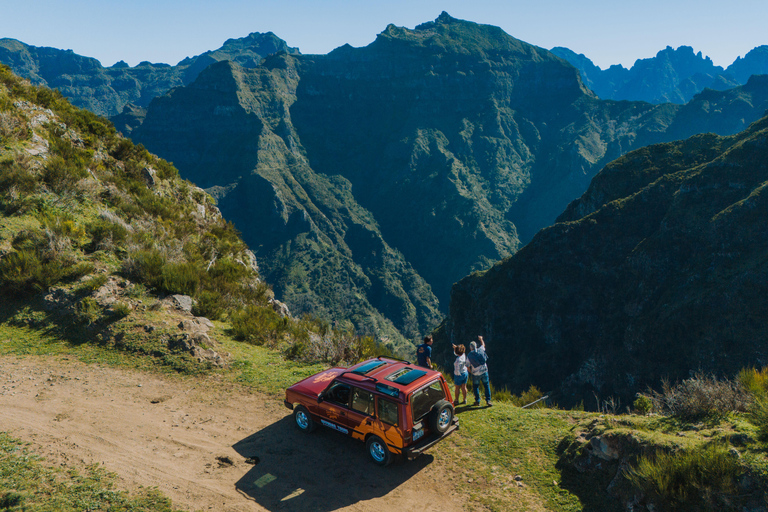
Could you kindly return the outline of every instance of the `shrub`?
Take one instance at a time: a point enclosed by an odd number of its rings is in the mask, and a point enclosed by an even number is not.
[[[638,414],[645,415],[649,414],[653,408],[653,402],[648,396],[638,393],[636,398],[633,404],[635,410]]]
[[[719,419],[732,412],[745,412],[748,408],[752,398],[736,383],[727,379],[719,379],[713,376],[697,375],[673,386],[667,381],[662,382],[662,392],[652,391],[649,397],[653,404],[653,409],[659,412],[692,421],[706,418]]]
[[[43,182],[54,192],[58,194],[68,191],[72,191],[79,180],[87,177],[87,173],[84,169],[71,165],[60,156],[56,155],[49,158],[45,165],[43,172]]]
[[[100,219],[88,225],[87,230],[91,238],[91,242],[88,246],[88,250],[92,252],[101,249],[113,250],[117,247],[123,246],[128,234],[128,230],[123,226],[117,223],[111,222],[105,219]]]
[[[760,438],[765,441],[768,441],[768,398],[761,396],[755,399],[751,405],[747,416],[750,422],[752,423],[757,427]]]
[[[757,397],[766,397],[768,394],[768,367],[765,367],[760,370],[753,368],[742,369],[737,376],[738,383],[746,390]]]
[[[737,459],[729,454],[726,445],[713,443],[694,449],[675,453],[659,452],[655,454],[641,457],[636,465],[628,470],[625,474],[632,484],[638,487],[669,510],[722,510],[722,506],[732,497],[737,494],[737,481],[744,471]]]
[[[102,313],[102,308],[94,298],[90,297],[84,297],[77,305],[75,311],[76,322],[89,326],[95,324],[101,319]]]
[[[128,304],[121,302],[117,302],[112,305],[111,311],[113,316],[119,319],[126,317],[130,314],[131,310],[130,306]]]
[[[13,251],[0,259],[0,281],[2,281],[2,291],[6,294],[13,296],[25,296],[33,294],[37,291],[34,286],[37,275],[41,274],[42,270],[42,263],[35,252],[30,250]]]
[[[123,269],[124,272],[147,287],[158,289],[162,289],[163,268],[166,263],[165,257],[156,249],[151,249],[147,250],[140,250],[130,255],[128,259],[124,262]]]
[[[289,321],[280,317],[275,311],[268,307],[250,305],[241,310],[236,311],[230,316],[230,320],[232,327],[233,336],[237,339],[258,345],[262,345],[270,341],[276,341],[278,337],[287,331]]]
[[[185,263],[173,263],[167,264],[163,267],[161,272],[162,278],[162,286],[163,290],[169,293],[175,293],[187,295],[194,295],[199,287],[201,279],[201,269],[192,263]]]
[[[223,297],[217,292],[204,290],[196,297],[196,301],[193,306],[192,313],[197,316],[205,317],[211,320],[217,320],[221,318],[225,311]]]

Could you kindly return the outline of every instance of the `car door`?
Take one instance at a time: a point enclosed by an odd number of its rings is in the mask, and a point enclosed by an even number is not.
[[[401,405],[395,401],[377,394],[376,401],[376,420],[375,427],[380,433],[380,435],[387,444],[393,453],[397,453],[404,447]]]
[[[352,431],[349,427],[348,415],[349,413],[349,405],[351,394],[351,386],[343,382],[334,382],[323,394],[323,400],[318,405],[319,412],[318,417],[321,424],[332,429],[351,436]]]
[[[364,440],[366,435],[374,430],[375,412],[375,398],[372,392],[353,386],[351,390],[351,395],[350,408],[346,418],[346,424],[351,430],[351,435],[357,439]]]

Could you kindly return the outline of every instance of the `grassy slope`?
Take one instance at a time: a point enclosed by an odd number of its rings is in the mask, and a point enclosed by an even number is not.
[[[658,449],[670,450],[691,449],[717,441],[736,445],[741,454],[740,463],[758,479],[765,481],[768,463],[765,444],[755,441],[745,446],[729,441],[737,434],[745,434],[751,439],[757,438],[754,426],[737,416],[719,422],[690,424],[664,418],[629,415],[614,416],[591,413],[545,409],[524,410],[506,403],[498,403],[491,409],[460,408],[461,429],[459,433],[433,449],[436,460],[452,478],[458,493],[467,495],[468,510],[552,510],[565,511],[588,510],[620,510],[619,501],[605,492],[618,471],[619,461],[603,462],[603,467],[595,467],[594,461],[575,470],[578,460],[584,460],[587,444],[581,435],[606,437],[622,441],[629,461],[636,461],[639,454]],[[13,326],[6,323],[0,325],[0,355],[65,355],[83,360],[162,373],[193,382],[200,377],[213,378],[223,384],[266,393],[276,400],[281,400],[285,387],[327,366],[286,361],[276,350],[237,342],[227,336],[226,324],[217,322],[215,333],[223,349],[233,354],[233,362],[229,369],[203,368],[182,376],[159,359],[89,343],[70,343],[40,330]],[[23,459],[21,452],[12,450],[12,456],[0,459],[0,473],[5,474]],[[102,480],[108,490],[109,478],[98,468],[85,468],[86,477],[91,482]],[[25,503],[43,503],[54,498],[42,490],[25,494]],[[54,469],[47,469],[43,460],[35,464],[35,471],[51,471],[75,487],[79,481]],[[623,478],[619,476],[616,493],[624,500],[635,492]],[[138,501],[135,510],[155,510],[149,501]],[[4,483],[6,489],[22,489],[21,484]],[[137,500],[158,500],[158,496],[152,495]],[[258,369],[252,361],[260,361]],[[266,365],[269,372],[259,370]],[[4,438],[5,443],[18,444]]]

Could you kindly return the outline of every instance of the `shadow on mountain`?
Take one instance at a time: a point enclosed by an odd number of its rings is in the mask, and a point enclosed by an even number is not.
[[[289,415],[236,443],[233,447],[239,454],[255,463],[254,467],[235,484],[237,490],[269,511],[297,510],[328,511],[340,509],[359,502],[381,497],[386,495],[413,477],[434,460],[428,453],[408,462],[395,461],[388,467],[377,467],[368,456],[363,443],[320,426],[310,434],[301,433],[293,426],[293,417]]]

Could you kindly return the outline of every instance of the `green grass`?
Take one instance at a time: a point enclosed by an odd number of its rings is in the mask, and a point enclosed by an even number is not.
[[[95,465],[88,466],[82,470],[53,468],[45,464],[20,441],[0,431],[0,510],[14,511],[52,511],[61,512],[95,510],[107,512],[136,511],[154,511],[161,512],[174,510],[170,501],[153,488],[142,489],[133,495],[114,489],[115,476]]]
[[[695,473],[715,459],[698,457],[707,445],[730,446],[739,435],[754,440],[738,447],[741,456],[737,465],[763,486],[768,479],[768,446],[746,414],[737,414],[711,421],[691,422],[672,417],[630,415],[612,416],[585,412],[548,409],[523,410],[510,403],[499,402],[491,408],[459,407],[460,431],[430,451],[459,491],[468,494],[470,510],[509,511],[539,509],[563,511],[592,510],[620,510],[620,501],[604,491],[615,478],[619,483],[617,487],[624,495],[640,485],[640,480],[631,481],[617,476],[619,461],[605,462],[600,470],[576,471],[574,463],[585,455],[584,441],[576,438],[581,433],[619,439],[628,463],[641,475],[648,494],[656,497],[657,503],[674,503],[687,493],[703,488],[716,504],[720,498],[717,490],[730,488],[704,482],[669,498],[652,486],[669,479],[698,482],[684,475]],[[228,324],[216,321],[212,336],[217,340],[216,351],[231,353],[231,365],[226,369],[219,369],[195,361],[169,362],[170,353],[162,354],[156,349],[162,330],[146,333],[140,325],[160,321],[162,312],[149,311],[137,319],[134,313],[114,324],[126,332],[121,345],[99,343],[75,336],[68,340],[60,337],[60,331],[41,328],[45,323],[39,312],[28,309],[13,318],[26,317],[37,328],[0,323],[0,355],[51,355],[78,359],[84,362],[139,369],[184,379],[213,378],[229,389],[254,390],[280,400],[287,386],[329,366],[287,360],[278,349],[239,342],[231,337]],[[677,468],[656,459],[640,459],[640,453],[691,453],[693,462]],[[19,493],[26,501],[31,494],[15,484],[4,488]],[[63,483],[75,477],[59,471],[59,478]],[[106,477],[102,476],[103,488],[114,494]],[[11,463],[2,461],[0,471],[7,471]],[[152,510],[139,504],[128,510]],[[728,467],[720,475],[727,481]],[[520,484],[513,479],[517,474],[522,478]],[[98,485],[94,476],[89,482]],[[35,462],[44,468],[44,461]]]

